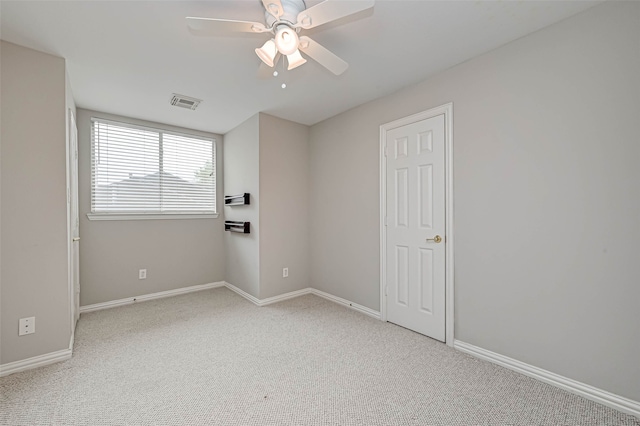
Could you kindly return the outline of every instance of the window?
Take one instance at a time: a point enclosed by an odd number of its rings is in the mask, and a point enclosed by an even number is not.
[[[92,118],[91,154],[91,219],[128,218],[188,217],[193,215],[200,217],[215,216],[216,208],[215,140],[96,118]]]

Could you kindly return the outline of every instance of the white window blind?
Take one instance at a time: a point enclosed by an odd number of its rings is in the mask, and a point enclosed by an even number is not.
[[[207,139],[124,123],[92,118],[91,157],[91,180],[92,184],[91,209],[92,214],[211,214],[216,212],[215,193],[215,140]]]

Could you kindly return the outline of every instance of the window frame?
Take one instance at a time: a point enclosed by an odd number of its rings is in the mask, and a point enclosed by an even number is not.
[[[90,165],[89,169],[90,177],[90,211],[86,215],[89,220],[94,221],[127,220],[146,220],[169,219],[210,219],[219,217],[218,208],[218,194],[217,139],[213,136],[206,136],[180,131],[130,122],[124,121],[120,121],[102,117],[92,116],[90,120]],[[156,132],[160,135],[160,150],[162,150],[163,136],[165,134],[202,140],[212,142],[212,152],[214,172],[214,211],[201,213],[195,212],[172,212],[164,213],[156,211],[146,212],[94,212],[93,209],[95,185],[94,160],[94,122],[106,123],[128,128]]]

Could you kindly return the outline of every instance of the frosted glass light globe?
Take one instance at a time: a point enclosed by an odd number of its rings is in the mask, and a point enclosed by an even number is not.
[[[275,34],[275,44],[279,52],[284,55],[289,55],[296,51],[298,47],[299,40],[296,31],[282,24]]]

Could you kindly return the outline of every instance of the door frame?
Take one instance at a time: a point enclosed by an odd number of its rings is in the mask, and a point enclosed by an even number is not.
[[[387,144],[386,135],[388,131],[400,127],[440,115],[444,115],[445,125],[445,160],[444,164],[445,168],[445,343],[453,348],[454,338],[454,261],[453,186],[453,102],[424,111],[384,124],[380,126],[380,150],[379,154],[380,162],[380,313],[382,321],[387,321],[387,296],[385,290],[387,286],[386,271],[387,258],[386,253],[387,236],[386,215],[387,191],[386,187],[387,173],[386,148]]]
[[[67,244],[68,248],[67,261],[69,300],[70,304],[69,308],[70,322],[70,349],[73,349],[73,344],[75,335],[76,317],[78,313],[74,310],[75,306],[75,288],[74,275],[75,271],[74,262],[74,255],[73,228],[71,215],[72,211],[72,197],[78,197],[78,182],[79,176],[76,176],[76,187],[72,188],[73,184],[72,171],[73,163],[75,155],[75,150],[72,144],[72,133],[75,125],[76,139],[76,149],[78,149],[77,128],[77,124],[73,110],[70,108],[67,109],[67,121],[66,162],[67,174],[66,178],[67,184]]]

